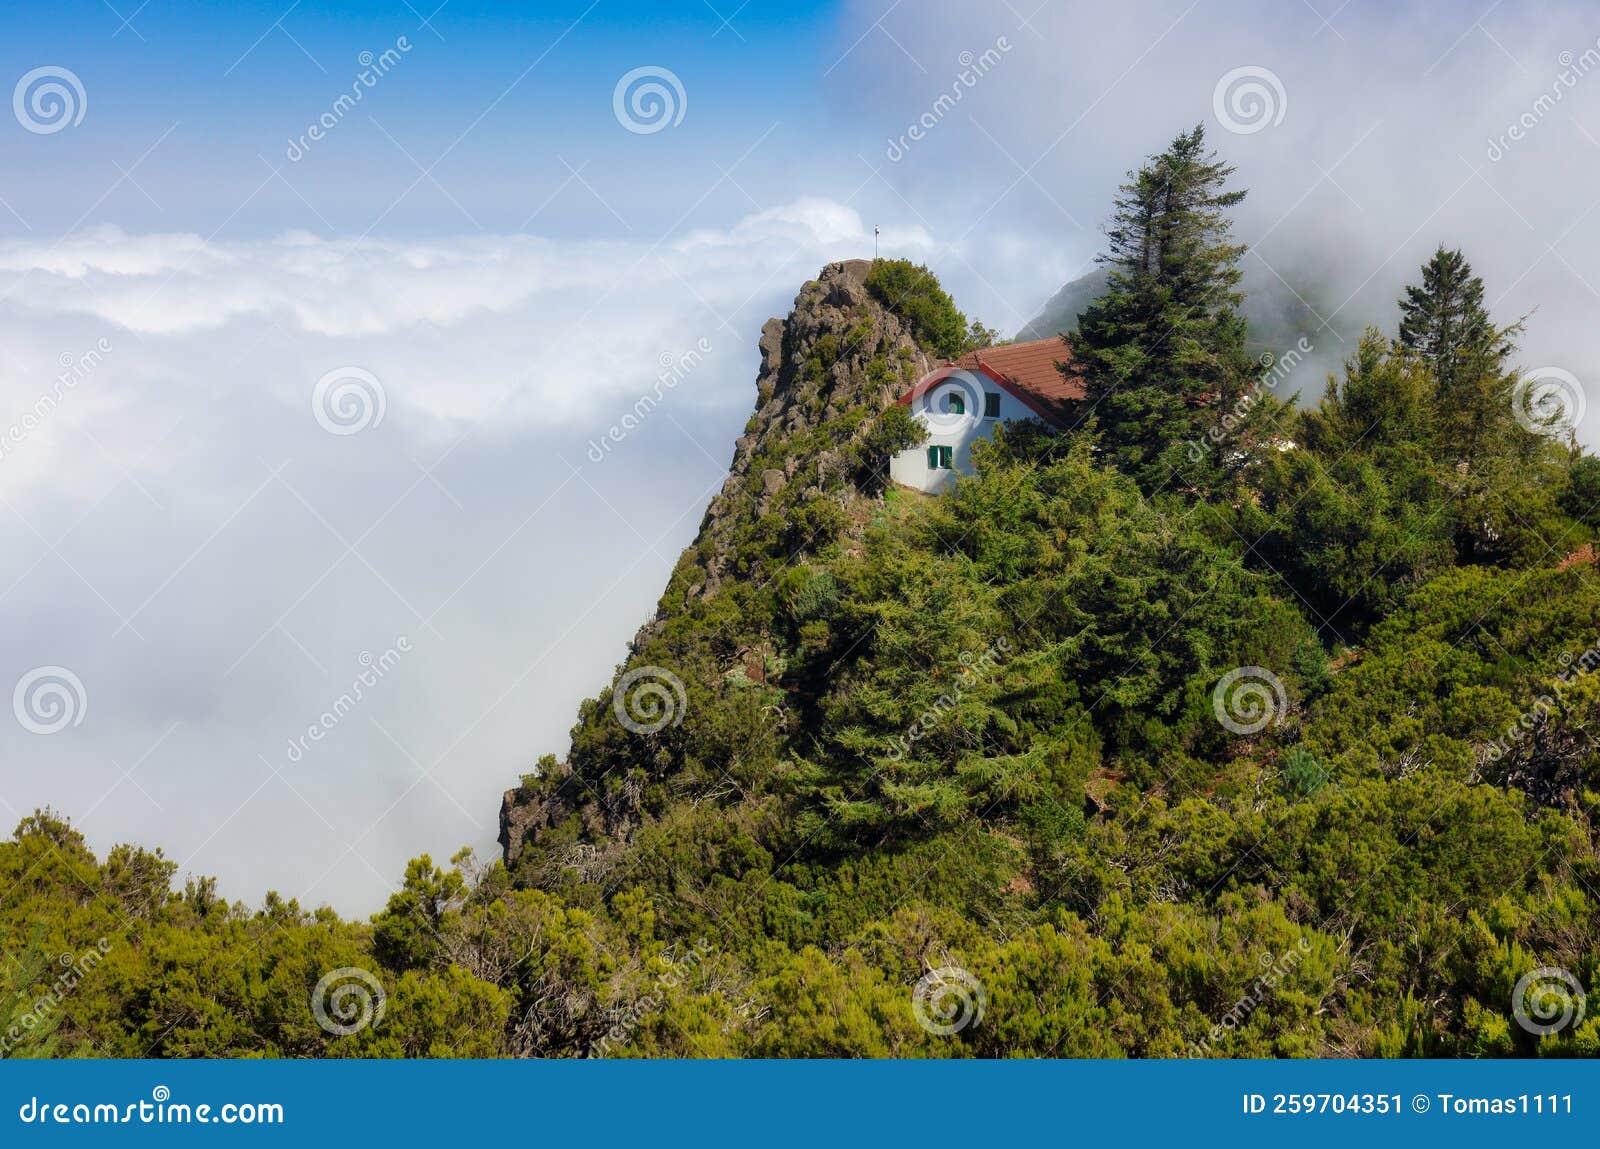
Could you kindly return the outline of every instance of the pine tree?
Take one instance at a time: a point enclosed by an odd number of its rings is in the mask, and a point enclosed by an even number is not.
[[[1102,261],[1112,268],[1108,291],[1081,315],[1077,334],[1070,341],[1100,433],[1103,449],[1148,492],[1198,482],[1189,447],[1227,415],[1234,414],[1258,369],[1246,350],[1246,322],[1241,314],[1238,263],[1246,247],[1232,242],[1226,210],[1239,203],[1247,193],[1225,187],[1234,170],[1206,147],[1203,126],[1196,125],[1134,173],[1120,189]],[[1252,437],[1237,426],[1226,449],[1202,453],[1206,471],[1224,468],[1248,452]]]
[[[1338,460],[1355,449],[1369,452],[1383,448],[1411,447],[1416,455],[1431,462],[1437,448],[1439,411],[1436,380],[1418,356],[1397,352],[1389,339],[1377,327],[1368,327],[1353,354],[1345,361],[1343,379],[1330,375],[1324,396],[1316,408],[1306,411],[1301,419],[1306,448],[1329,460]]]
[[[1400,303],[1399,343],[1422,359],[1436,378],[1440,441],[1452,461],[1471,469],[1474,463],[1504,451],[1508,438],[1520,440],[1512,417],[1511,394],[1515,381],[1506,368],[1521,323],[1503,329],[1495,326],[1483,304],[1484,285],[1460,250],[1447,250],[1442,244],[1422,270],[1422,284],[1408,286]]]

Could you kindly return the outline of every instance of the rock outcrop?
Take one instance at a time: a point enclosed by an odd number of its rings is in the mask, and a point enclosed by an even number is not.
[[[877,494],[855,448],[872,419],[934,364],[903,319],[872,296],[866,283],[871,261],[853,260],[830,264],[802,287],[787,319],[768,319],[760,334],[761,361],[756,380],[756,409],[736,443],[728,477],[705,513],[695,542],[683,554],[653,617],[641,628],[630,646],[630,660],[675,615],[717,595],[730,580],[746,576],[739,563],[748,560],[735,538],[764,519],[799,519],[817,499],[837,500],[845,509]],[[577,786],[525,785],[505,792],[500,815],[500,841],[508,864],[515,863],[525,844],[577,815],[600,834],[618,834],[632,824],[629,810],[602,809]],[[570,766],[545,767],[568,778]]]
[[[817,279],[804,284],[787,319],[768,319],[761,332],[756,410],[736,444],[728,478],[707,509],[697,540],[689,553],[703,559],[704,582],[691,591],[693,597],[713,594],[727,576],[730,548],[726,545],[732,526],[746,516],[765,514],[772,499],[805,470],[806,459],[781,449],[785,444],[805,442],[813,431],[866,401],[879,409],[896,399],[906,386],[934,366],[901,319],[871,296],[865,283],[872,261],[853,260],[827,265]],[[818,453],[814,474],[804,474],[806,498],[836,491],[858,495],[845,454],[836,446]],[[781,456],[783,467],[752,470],[756,461]]]

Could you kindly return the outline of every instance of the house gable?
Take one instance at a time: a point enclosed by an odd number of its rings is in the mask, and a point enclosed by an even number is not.
[[[950,361],[921,378],[914,386],[896,401],[903,405],[914,406],[917,400],[946,379],[964,372],[977,376],[1005,391],[1035,414],[1043,422],[1058,429],[1067,429],[1076,423],[1076,412],[1086,393],[1080,376],[1063,374],[1059,365],[1071,365],[1070,349],[1059,339],[1047,339],[983,349]]]
[[[1036,419],[1062,431],[1077,425],[1085,392],[1080,378],[1064,375],[1058,364],[1070,362],[1070,351],[1061,340],[1053,339],[986,349],[949,362],[929,372],[897,400],[924,424],[927,433],[923,445],[897,453],[889,462],[892,480],[934,495],[950,489],[959,475],[973,473],[972,447],[991,437],[995,426],[1004,421]]]

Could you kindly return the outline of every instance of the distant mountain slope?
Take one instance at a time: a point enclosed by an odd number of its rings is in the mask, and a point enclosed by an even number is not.
[[[1324,330],[1319,314],[1326,316],[1336,308],[1320,300],[1316,291],[1308,286],[1286,284],[1266,269],[1252,271],[1248,266],[1241,287],[1247,293],[1243,309],[1250,323],[1252,347],[1280,355],[1304,337],[1314,347],[1354,341],[1359,332],[1359,324],[1335,320],[1331,325],[1338,338]],[[1022,342],[1076,331],[1078,316],[1106,290],[1111,272],[1106,267],[1097,268],[1067,283],[1047,301],[1036,316],[1016,332],[1015,339]]]
[[[1028,341],[1076,331],[1078,315],[1105,291],[1109,281],[1110,269],[1098,267],[1093,270],[1065,284],[1044,304],[1040,312],[1017,332],[1014,338],[1018,341]]]

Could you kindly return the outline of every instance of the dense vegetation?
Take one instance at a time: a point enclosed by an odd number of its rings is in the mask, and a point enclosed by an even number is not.
[[[1314,409],[1272,397],[1244,349],[1227,210],[1240,196],[1196,129],[1129,177],[1110,232],[1110,291],[1085,314],[1071,348],[1091,381],[1084,421],[1065,435],[1013,424],[977,453],[979,473],[939,500],[881,486],[882,455],[915,440],[903,414],[851,410],[813,433],[848,464],[791,481],[719,543],[736,578],[699,596],[709,539],[686,552],[663,599],[666,611],[623,669],[671,671],[687,705],[645,734],[621,724],[611,689],[583,706],[565,762],[548,756],[521,786],[549,823],[506,864],[416,859],[386,910],[362,924],[270,897],[258,911],[219,902],[208,882],[172,891],[173,866],[158,854],[123,846],[97,861],[61,818],[35,815],[0,850],[0,925],[11,961],[0,981],[0,1026],[22,1033],[11,1054],[363,1056],[1374,1056],[1600,1054],[1600,1015],[1539,1036],[1513,1019],[1514,987],[1536,967],[1558,967],[1586,987],[1600,977],[1600,755],[1588,730],[1600,708],[1600,585],[1592,549],[1600,514],[1600,465],[1537,418],[1517,384],[1514,325],[1496,326],[1464,255],[1441,248],[1404,299],[1397,332],[1369,331]],[[921,268],[883,263],[868,287],[930,350],[948,354],[984,338]],[[383,1016],[345,1036],[313,1015],[317,984],[336,970],[383,990]],[[930,976],[938,1018],[960,992],[963,1025],[927,1025]],[[905,364],[885,355],[861,369],[898,378]],[[838,360],[839,342],[818,352],[817,387]]]
[[[942,357],[954,358],[971,349],[987,346],[995,341],[996,333],[974,318],[969,322],[925,266],[913,265],[908,260],[876,260],[866,278],[866,286],[872,295],[904,318],[922,345]]]

